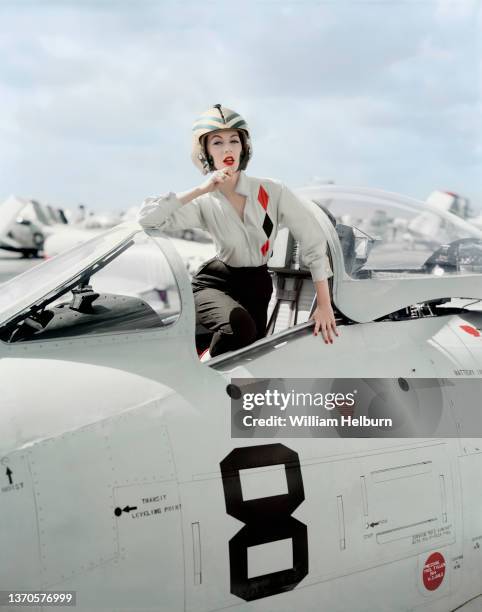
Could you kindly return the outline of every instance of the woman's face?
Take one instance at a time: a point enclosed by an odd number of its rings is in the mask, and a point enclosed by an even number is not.
[[[237,169],[239,166],[240,159],[242,152],[242,145],[238,130],[218,130],[207,135],[207,152],[213,159],[214,166],[216,170],[220,170],[227,166]]]

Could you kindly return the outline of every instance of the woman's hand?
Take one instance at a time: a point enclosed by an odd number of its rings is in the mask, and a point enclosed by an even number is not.
[[[228,180],[233,176],[235,171],[231,167],[226,167],[221,170],[213,172],[206,181],[199,186],[193,189],[176,195],[177,199],[183,204],[187,204],[195,198],[213,191],[221,184]]]
[[[233,177],[235,170],[230,167],[226,167],[222,169],[214,171],[204,183],[200,186],[200,190],[204,193],[208,193],[213,191],[218,188],[218,186]]]
[[[326,343],[333,343],[333,334],[339,336],[331,303],[329,303],[322,306],[318,305],[310,319],[315,320],[314,335],[318,335],[320,329],[325,342]]]

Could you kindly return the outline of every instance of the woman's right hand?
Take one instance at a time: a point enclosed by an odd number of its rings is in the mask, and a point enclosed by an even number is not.
[[[200,185],[200,190],[205,193],[209,193],[215,190],[222,184],[226,181],[230,179],[234,174],[234,169],[229,167],[222,168],[224,169],[214,171],[205,182]]]
[[[215,190],[223,183],[228,180],[233,176],[235,171],[231,167],[226,167],[221,170],[214,171],[205,182],[204,182],[198,187],[189,191],[177,194],[177,199],[183,204],[187,204],[195,198]]]

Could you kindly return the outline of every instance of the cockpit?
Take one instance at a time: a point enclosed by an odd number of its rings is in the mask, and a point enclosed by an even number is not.
[[[308,188],[297,191],[300,196],[313,202],[322,210],[328,213],[335,225],[334,232],[329,233],[328,243],[336,272],[333,281],[333,301],[341,313],[351,320],[362,322],[376,319],[415,305],[448,300],[452,298],[482,298],[482,231],[454,215],[404,196],[376,190],[339,187],[331,185]]]
[[[5,284],[0,299],[0,315],[4,319],[0,327],[0,340],[10,343],[130,332],[161,328],[175,323],[181,312],[180,295],[172,269],[157,241],[144,233],[134,224],[125,224],[92,239],[52,259]]]
[[[482,232],[451,214],[399,195],[368,189],[352,189],[329,185],[300,189],[297,193],[305,201],[316,205],[318,220],[327,237],[329,255],[334,275],[330,281],[335,312],[341,320],[367,321],[385,317],[399,318],[410,317],[416,312],[435,314],[436,307],[450,302],[450,298],[479,295],[482,289]],[[274,276],[276,291],[271,309],[270,329],[276,331],[308,320],[313,305],[314,293],[308,269],[299,262],[299,247],[286,229],[280,232],[270,264]]]
[[[399,277],[423,274],[462,274],[468,272],[482,272],[481,245],[482,233],[456,217],[441,210],[427,206],[421,208],[419,203],[398,195],[370,190],[363,191],[337,190],[331,185],[331,194],[313,190],[299,190],[328,213],[335,224],[343,255],[345,272],[352,279],[380,278],[392,274]]]

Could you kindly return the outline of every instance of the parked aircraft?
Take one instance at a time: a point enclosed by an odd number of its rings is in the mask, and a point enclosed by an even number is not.
[[[207,233],[202,229],[194,229],[181,232],[171,232],[167,234],[172,239],[172,243],[183,260],[187,270],[192,276],[202,263],[215,255],[215,248],[211,240],[206,239]],[[90,220],[97,218],[89,216],[84,223],[71,225],[47,238],[44,245],[44,257],[48,259],[57,255],[100,234],[101,228],[90,224]],[[138,247],[134,247],[121,261],[128,271],[135,269],[139,256],[133,255]],[[134,222],[139,207],[134,207],[122,216],[126,221]],[[112,278],[110,282],[112,290],[117,275],[125,277],[126,273],[121,271],[119,266],[114,275],[109,267]],[[144,257],[145,247],[140,250],[140,257]],[[110,219],[119,219],[115,215]],[[157,283],[162,283],[160,278]],[[128,259],[132,258],[132,264]]]
[[[426,201],[429,204],[452,213],[481,229],[482,229],[482,214],[476,212],[471,205],[469,199],[452,192],[445,192],[437,190],[430,194]]]
[[[86,228],[83,226],[69,225],[62,231],[57,232],[45,240],[44,247],[44,255],[48,258],[52,257],[71,248],[76,245],[86,241],[102,232],[101,228]],[[200,229],[192,229],[194,230],[174,231],[170,232],[166,235],[175,239],[175,243],[179,247],[181,256],[184,257],[184,251],[189,259],[196,253],[200,255],[196,259],[199,266],[207,255],[215,253],[214,246],[211,240],[207,238],[207,233]]]
[[[113,213],[95,213],[92,211],[82,222],[78,224],[78,227],[87,230],[104,230],[113,227],[121,222],[121,218],[120,215]]]
[[[53,207],[49,205],[45,206],[36,200],[20,198],[12,195],[0,205],[0,248],[21,253],[25,256],[33,256],[37,257],[44,246],[45,238],[66,227],[67,221],[64,211]]]
[[[129,209],[120,216],[114,214],[108,215],[90,215],[82,222],[70,225],[63,230],[47,238],[44,245],[44,254],[48,259],[76,245],[86,241],[98,234],[103,230],[116,225],[122,221],[135,221],[139,207],[135,206]],[[180,254],[187,261],[191,261],[193,253],[199,252],[199,257],[195,257],[197,265],[193,268],[190,262],[190,269],[195,269],[202,263],[204,255],[214,254],[214,247],[208,233],[200,228],[190,228],[183,230],[173,230],[166,233],[170,237],[180,239],[175,242],[180,249]],[[181,241],[191,241],[195,243],[209,244],[209,247],[200,246],[198,250],[194,245],[188,246]],[[186,257],[183,256],[186,251]]]
[[[326,236],[334,274],[331,286],[340,337],[329,347],[312,334],[313,286],[293,238],[280,232],[270,264],[275,287],[267,338],[201,364],[195,348],[196,333],[193,297],[185,265],[170,241],[154,230],[144,231],[135,223],[122,224],[48,261],[3,285],[0,295],[0,378],[3,397],[0,418],[0,588],[21,591],[75,591],[78,612],[151,610],[209,612],[217,610],[371,612],[474,610],[482,601],[482,453],[479,403],[482,368],[482,310],[469,310],[482,300],[482,232],[447,213],[434,210],[450,228],[451,242],[407,252],[400,237],[388,231],[377,239],[355,226],[332,222],[343,214],[367,219],[378,211],[410,220],[426,208],[424,203],[380,191],[321,186],[309,197],[330,204],[328,215],[307,201]],[[249,438],[232,438],[231,406],[243,384],[260,379],[275,382],[297,378],[351,379],[346,385],[378,378],[382,398],[373,411],[392,410],[398,425],[387,437],[356,438],[334,429],[327,437],[264,437],[260,427]],[[113,294],[102,283],[111,266],[119,266],[135,245],[149,249],[149,256]],[[127,285],[158,278],[162,269],[163,286],[137,298]],[[430,413],[433,429],[417,437],[416,418]],[[424,383],[429,378],[437,401],[428,404]],[[454,437],[448,437],[443,425],[456,424]]]
[[[116,225],[121,221],[120,216],[115,214],[96,214],[92,212],[84,218],[70,223],[63,209],[41,204],[38,200],[20,198],[16,196],[11,196],[0,205],[0,248],[21,253],[26,256],[38,256],[40,251],[44,251],[45,247],[50,244],[54,245],[54,249],[50,248],[47,256],[52,256],[52,251],[59,252],[59,245],[62,250]]]
[[[7,200],[0,204],[0,249],[21,253],[24,257],[33,256],[37,256],[43,245],[45,236],[40,223],[34,221],[27,216],[23,216],[23,212],[29,205],[29,201],[11,195]]]

